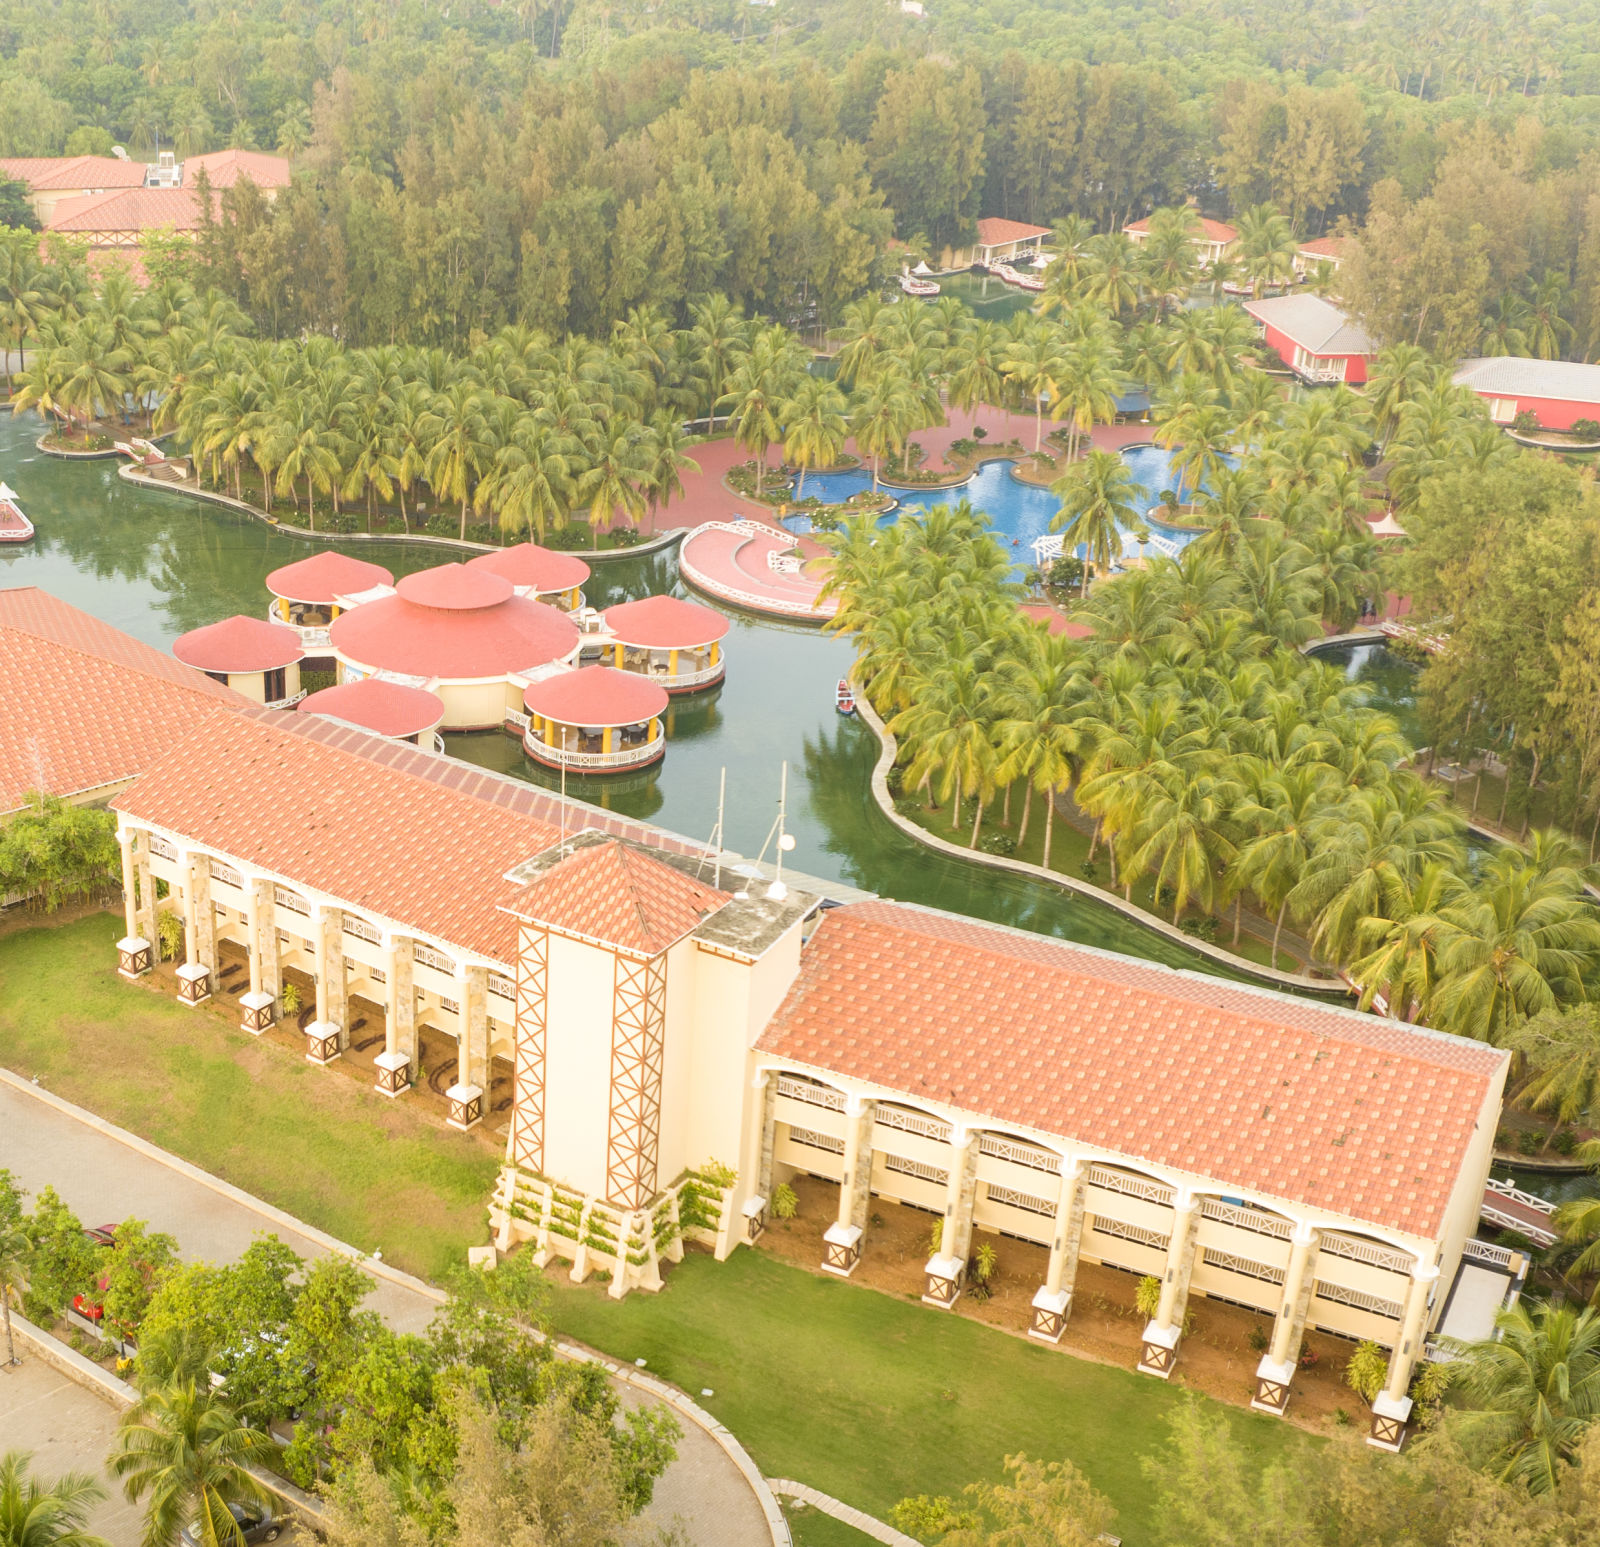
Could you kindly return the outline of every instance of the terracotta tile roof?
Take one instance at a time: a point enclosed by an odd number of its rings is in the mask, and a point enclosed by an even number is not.
[[[244,615],[236,615],[182,634],[173,642],[173,655],[180,661],[202,672],[249,673],[268,671],[301,660],[305,654],[297,631],[287,626]]]
[[[873,901],[829,911],[806,949],[799,977],[757,1046],[774,1058],[873,1083],[915,1099],[949,1104],[1000,1125],[1016,1125],[1414,1235],[1436,1235],[1487,1092],[1507,1055],[1480,1044],[905,905]]]
[[[1207,241],[1231,245],[1238,237],[1237,229],[1228,224],[1209,217],[1197,216],[1197,226]],[[1137,235],[1148,234],[1151,223],[1147,217],[1127,224],[1122,228],[1125,233]]]
[[[242,707],[245,701],[229,689],[204,678],[168,656],[35,587],[0,589],[0,778],[0,812],[17,808],[25,791],[40,785],[61,796],[86,791],[132,778],[170,742],[229,707]]]
[[[582,847],[559,861],[505,904],[516,916],[545,924],[561,933],[573,934],[648,956],[667,950],[730,900],[730,895],[618,841]]]
[[[1349,244],[1351,238],[1335,235],[1307,240],[1299,245],[1298,252],[1304,255],[1335,260],[1342,258]]]
[[[96,189],[135,188],[143,186],[147,173],[146,163],[118,158],[85,155],[73,157],[0,158],[0,176],[25,183],[31,190]]]
[[[1050,236],[1050,229],[999,217],[984,217],[977,221],[978,244],[985,246],[993,246],[1035,237]]]
[[[558,795],[326,719],[249,707],[177,743],[112,804],[128,814],[297,884],[331,895],[427,936],[509,965],[515,942],[515,920],[499,907],[519,890],[503,879],[509,869],[552,846],[565,829],[595,828],[690,854],[696,846],[572,801],[564,808]]]
[[[291,179],[290,162],[284,157],[262,152],[233,149],[187,157],[183,164],[183,178],[186,185],[192,185],[203,167],[213,188],[232,187],[245,177],[264,190],[286,187]]]
[[[82,234],[119,233],[171,227],[177,230],[194,230],[200,226],[199,200],[192,189],[135,187],[62,200],[51,214],[47,230]]]

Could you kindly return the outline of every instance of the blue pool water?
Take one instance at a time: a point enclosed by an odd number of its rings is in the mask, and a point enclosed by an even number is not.
[[[1014,549],[1019,569],[1033,563],[1032,543],[1047,532],[1060,506],[1060,499],[1047,488],[1024,483],[1012,476],[1014,460],[986,462],[968,483],[959,487],[936,490],[887,489],[900,503],[884,520],[893,520],[899,509],[928,509],[941,504],[953,505],[964,497],[988,516],[998,541]],[[1146,492],[1137,502],[1152,533],[1182,549],[1197,534],[1149,519],[1148,511],[1160,505],[1159,492],[1173,487],[1170,452],[1152,445],[1127,449],[1121,454]],[[873,481],[869,469],[810,475],[804,479],[803,494],[815,495],[828,504],[840,504],[851,495],[870,490]],[[811,518],[801,514],[786,518],[785,525],[798,534],[811,530]]]

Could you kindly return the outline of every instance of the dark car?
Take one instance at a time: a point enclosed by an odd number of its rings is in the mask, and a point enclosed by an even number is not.
[[[289,1523],[286,1519],[254,1502],[236,1502],[227,1506],[239,1526],[244,1543],[274,1542]],[[199,1547],[202,1537],[196,1523],[182,1528],[180,1539],[184,1547]]]

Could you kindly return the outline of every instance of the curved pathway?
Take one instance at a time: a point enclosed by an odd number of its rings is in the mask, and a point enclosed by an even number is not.
[[[915,1539],[876,1519],[806,1485],[787,1479],[771,1479],[771,1488],[777,1494],[795,1499],[849,1525],[863,1534],[890,1547],[920,1547]]]
[[[741,519],[705,523],[686,534],[679,552],[679,572],[687,583],[716,599],[737,607],[818,624],[828,621],[838,609],[836,600],[820,600],[821,582],[799,571],[797,561],[783,558],[795,549],[794,535],[764,523]]]

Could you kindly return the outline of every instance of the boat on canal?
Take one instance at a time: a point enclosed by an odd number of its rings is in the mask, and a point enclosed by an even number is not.
[[[0,543],[19,543],[29,541],[34,535],[34,527],[22,511],[16,495],[6,483],[0,482]]]
[[[835,708],[840,715],[853,716],[855,712],[855,701],[852,687],[848,679],[841,677],[836,686]]]

